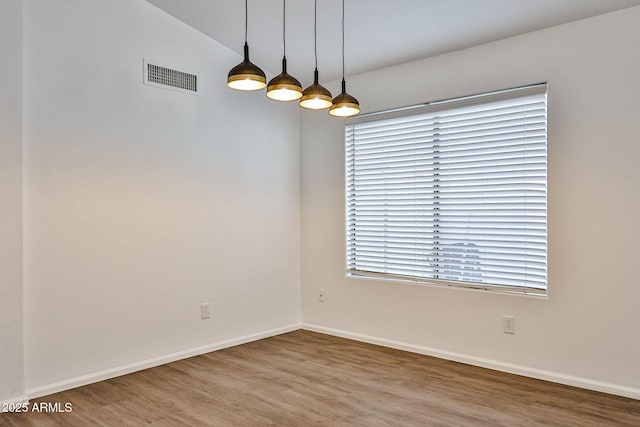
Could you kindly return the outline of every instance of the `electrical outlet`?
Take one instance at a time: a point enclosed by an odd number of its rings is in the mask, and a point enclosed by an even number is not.
[[[318,301],[320,302],[324,302],[325,300],[325,290],[323,289],[319,289],[318,294]]]
[[[201,319],[206,319],[210,318],[210,304],[207,302],[201,304]]]
[[[515,317],[513,316],[504,315],[502,316],[503,326],[503,332],[506,334],[515,334]]]

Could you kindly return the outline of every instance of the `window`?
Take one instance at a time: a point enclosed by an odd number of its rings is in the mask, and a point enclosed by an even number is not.
[[[547,286],[547,122],[546,84],[525,87],[374,114],[350,120],[345,127],[346,164],[346,259],[348,274],[508,291],[545,294]]]

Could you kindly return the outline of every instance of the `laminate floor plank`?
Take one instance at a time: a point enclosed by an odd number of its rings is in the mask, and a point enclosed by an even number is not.
[[[640,401],[547,382],[307,331],[301,330],[183,360],[48,396],[29,402],[72,403],[73,411],[69,413],[28,413],[0,414],[0,426],[241,426],[534,426],[640,426]]]

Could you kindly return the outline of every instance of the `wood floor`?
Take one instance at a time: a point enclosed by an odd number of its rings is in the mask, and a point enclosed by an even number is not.
[[[34,402],[71,403],[73,408],[69,413],[0,414],[0,426],[138,426],[143,425],[166,426],[262,426],[267,425],[290,426],[431,426],[525,426],[540,425],[583,426],[640,425],[640,401],[560,385],[301,330],[192,358],[41,398]]]

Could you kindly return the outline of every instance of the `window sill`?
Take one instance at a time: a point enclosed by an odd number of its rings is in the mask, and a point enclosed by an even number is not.
[[[493,294],[507,295],[548,300],[549,296],[548,289],[544,290],[539,290],[531,289],[527,290],[520,288],[511,288],[502,286],[475,284],[470,283],[468,284],[438,280],[421,280],[406,278],[390,277],[380,276],[372,274],[358,274],[347,272],[346,278],[352,280],[358,280],[382,282],[392,284],[405,284],[417,286],[444,289],[449,289],[461,291],[466,291],[485,292]]]

